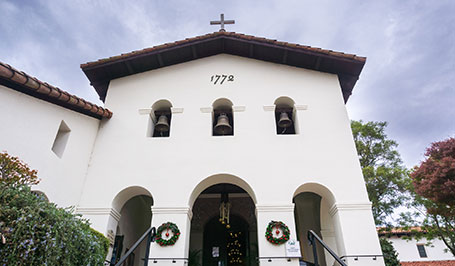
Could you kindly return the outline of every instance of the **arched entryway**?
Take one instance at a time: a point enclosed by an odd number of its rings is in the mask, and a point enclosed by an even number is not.
[[[255,204],[253,199],[247,191],[241,187],[242,183],[236,182],[241,186],[230,183],[216,183],[208,182],[205,184],[214,184],[207,187],[196,197],[192,206],[192,214],[190,240],[190,259],[198,261],[203,266],[215,265],[226,266],[242,265],[247,266],[254,266],[258,265],[257,260],[258,255],[257,234],[257,222],[255,212]],[[249,190],[250,188],[244,187]]]
[[[307,262],[314,262],[314,257],[312,247],[309,243],[307,236],[309,230],[313,230],[331,249],[338,252],[335,239],[334,222],[332,217],[329,213],[330,208],[334,203],[333,195],[326,187],[316,183],[308,183],[298,188],[293,197],[293,202],[295,207],[294,211],[295,221],[297,233],[297,237],[300,243],[302,259]],[[320,265],[332,265],[333,261],[332,257],[326,255],[322,247],[318,243],[317,248],[318,260]]]
[[[120,215],[116,228],[114,245],[111,260],[111,265],[115,264],[134,244],[142,235],[146,230],[150,228],[152,215],[151,211],[151,207],[153,204],[153,200],[149,192],[145,189],[141,187],[130,187],[121,191],[115,198],[113,202],[113,207],[119,211]],[[132,266],[141,265],[142,259],[145,257],[146,241],[143,241],[133,254],[129,257],[124,265],[127,266]]]
[[[230,227],[228,228],[220,222],[218,217],[214,217],[207,222],[204,227],[203,238],[202,260],[204,265],[219,265],[219,261],[223,265],[257,265],[251,263],[255,258],[251,256],[252,249],[257,249],[250,247],[250,226],[248,222],[240,216],[232,215],[230,218]]]

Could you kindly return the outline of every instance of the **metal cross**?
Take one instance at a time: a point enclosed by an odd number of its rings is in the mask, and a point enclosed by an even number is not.
[[[235,24],[235,20],[224,20],[224,14],[221,14],[220,17],[220,21],[210,21],[210,25],[221,25],[221,27],[220,32],[224,32],[225,31],[224,26],[226,24]]]

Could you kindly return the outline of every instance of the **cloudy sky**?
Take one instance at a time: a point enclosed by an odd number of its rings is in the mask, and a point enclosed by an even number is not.
[[[399,143],[399,150],[407,167],[412,167],[423,159],[424,149],[432,142],[455,135],[455,0],[386,0],[376,1],[342,0],[295,1],[275,0],[250,1],[244,0],[206,0],[196,1],[154,0],[117,1],[111,0],[50,0],[44,1],[0,0],[0,60],[39,79],[91,101],[100,104],[99,98],[78,66],[82,63],[131,51],[208,33],[219,30],[216,26],[210,26],[208,21],[218,19],[221,12],[227,19],[236,19],[236,25],[228,25],[226,30],[366,56],[367,62],[347,106],[351,120],[388,121],[387,135]]]

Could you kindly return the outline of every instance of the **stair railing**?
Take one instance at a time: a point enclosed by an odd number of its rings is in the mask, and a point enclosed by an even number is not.
[[[147,238],[147,243],[145,252],[144,265],[144,266],[148,266],[150,248],[151,242],[155,241],[156,232],[156,228],[155,227],[151,227],[142,235],[128,251],[125,255],[123,255],[119,261],[115,264],[115,266],[119,266],[126,261],[126,260],[138,247],[145,238]]]
[[[315,266],[319,266],[318,259],[317,249],[316,244],[316,240],[320,243],[323,248],[328,251],[328,252],[339,264],[343,266],[347,266],[348,265],[344,262],[342,260],[337,254],[326,245],[323,241],[313,230],[309,230],[308,233],[308,240],[309,240],[313,250],[314,262]]]

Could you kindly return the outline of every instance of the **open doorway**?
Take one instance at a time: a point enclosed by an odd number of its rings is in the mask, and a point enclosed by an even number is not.
[[[258,249],[257,246],[257,222],[255,212],[255,205],[249,194],[244,190],[238,186],[226,183],[221,183],[209,187],[200,194],[193,205],[193,217],[191,223],[190,250],[190,256],[194,255],[198,256],[198,265],[237,266],[257,266]]]

